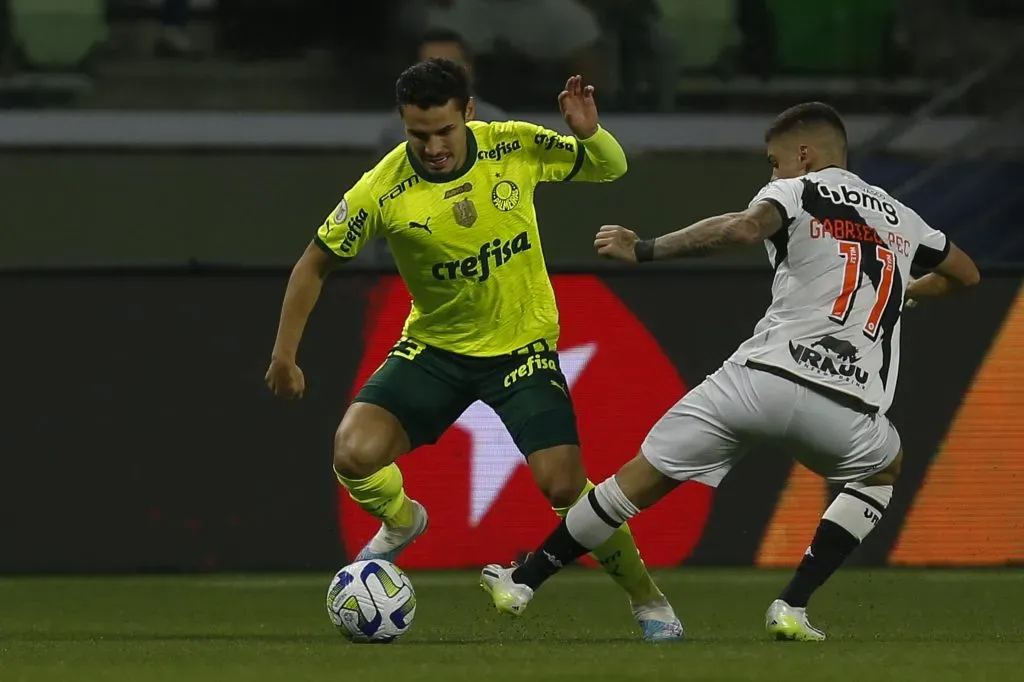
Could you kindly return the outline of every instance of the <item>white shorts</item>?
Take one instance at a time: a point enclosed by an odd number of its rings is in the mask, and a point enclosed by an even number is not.
[[[528,57],[541,60],[556,60],[564,58],[597,41],[600,36],[600,28],[594,15],[576,0],[453,0],[448,7],[431,7],[427,15],[427,27],[432,28],[444,28],[458,32],[476,53],[492,53],[501,43]]]
[[[662,474],[678,481],[695,480],[716,488],[730,470],[751,448],[761,444],[777,443],[810,470],[832,481],[847,482],[862,480],[885,469],[900,452],[901,444],[898,432],[886,416],[858,412],[806,387],[779,376],[733,363],[727,362],[675,404],[652,428],[641,447],[642,454]]]

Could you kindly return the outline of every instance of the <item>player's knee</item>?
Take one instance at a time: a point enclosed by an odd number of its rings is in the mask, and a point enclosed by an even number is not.
[[[376,435],[370,429],[354,427],[343,422],[334,435],[334,470],[346,478],[359,479],[374,475],[393,461],[389,454],[386,438]]]
[[[351,479],[361,479],[369,477],[388,464],[381,449],[371,441],[362,440],[341,428],[335,433],[333,460],[333,465],[336,472],[343,477]]]
[[[865,480],[864,483],[868,485],[894,485],[898,479],[900,474],[903,456],[902,449],[890,464],[882,471]]]
[[[586,484],[586,476],[577,448],[560,447],[541,451],[531,454],[529,463],[537,485],[553,508],[559,509],[571,506],[577,501]]]
[[[552,480],[542,486],[542,491],[553,508],[560,509],[572,506],[577,500],[582,492],[585,485],[585,476],[578,477],[569,475]]]
[[[360,415],[358,409],[348,412],[334,435],[333,463],[335,471],[344,478],[359,479],[369,477],[398,458],[404,451],[402,444],[409,441],[393,417],[394,424],[390,424],[387,420],[375,418],[375,414]]]

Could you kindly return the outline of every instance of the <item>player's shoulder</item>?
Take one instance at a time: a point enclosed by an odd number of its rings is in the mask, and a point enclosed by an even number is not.
[[[484,122],[480,121],[472,121],[467,124],[475,136],[480,149],[495,148],[502,143],[523,145],[526,137],[531,137],[535,134],[528,123],[514,120]]]
[[[475,134],[480,134],[502,136],[517,136],[528,130],[532,125],[534,128],[538,127],[524,121],[510,119],[498,121],[497,120],[489,121],[471,121],[467,124],[473,129]]]
[[[793,190],[803,188],[802,178],[778,178],[776,179],[771,179],[760,188],[755,196],[755,198],[765,195],[773,191],[782,190]]]
[[[548,137],[559,135],[541,125],[532,122],[520,120],[507,120],[505,121],[495,121],[487,123],[479,122],[471,122],[472,129],[479,139],[481,135],[496,141],[507,140],[518,140],[522,145],[530,144],[543,145]]]
[[[780,178],[771,180],[761,187],[751,200],[750,204],[751,206],[760,201],[772,199],[777,200],[781,197],[785,197],[792,200],[797,200],[801,197],[805,187],[804,178]]]
[[[484,123],[474,121],[469,123],[476,140],[479,159],[512,163],[531,155],[531,151],[543,144],[543,135],[546,131],[539,126],[522,121],[509,120]]]

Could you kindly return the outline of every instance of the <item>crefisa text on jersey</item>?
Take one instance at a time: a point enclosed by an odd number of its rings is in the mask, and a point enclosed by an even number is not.
[[[506,156],[522,149],[522,144],[518,139],[511,142],[503,141],[498,142],[494,148],[489,150],[480,150],[477,154],[477,159],[482,160],[499,161]]]
[[[434,278],[440,281],[462,279],[476,279],[480,282],[487,280],[491,272],[490,261],[494,262],[494,268],[500,267],[508,262],[517,254],[528,251],[532,248],[528,233],[524,231],[518,234],[514,238],[503,242],[499,237],[483,243],[480,247],[478,254],[461,259],[435,263],[431,268],[431,272]]]
[[[350,253],[354,243],[358,241],[363,232],[366,221],[369,216],[367,211],[361,208],[358,213],[350,218],[346,226],[347,230],[345,237],[340,246],[341,252]]]
[[[557,149],[567,151],[574,154],[576,150],[573,143],[553,135],[541,134],[537,134],[534,138],[534,143],[545,148],[545,150]]]

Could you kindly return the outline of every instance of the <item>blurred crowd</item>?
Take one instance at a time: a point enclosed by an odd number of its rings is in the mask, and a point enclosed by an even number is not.
[[[2,15],[0,63],[4,72],[88,71],[102,59],[266,60],[299,59],[313,49],[333,54],[337,69],[362,92],[386,100],[387,88],[377,89],[419,53],[424,37],[444,33],[475,66],[481,97],[513,108],[547,100],[567,73],[582,73],[621,109],[669,111],[677,106],[679,78],[696,75],[725,82],[739,77],[766,80],[784,76],[829,76],[897,78],[957,63],[956,42],[943,35],[930,17],[942,13],[955,31],[957,13],[991,17],[1020,17],[1024,2],[1013,0],[396,0],[368,4],[333,0],[0,0]],[[144,50],[117,50],[113,27],[150,27]]]

